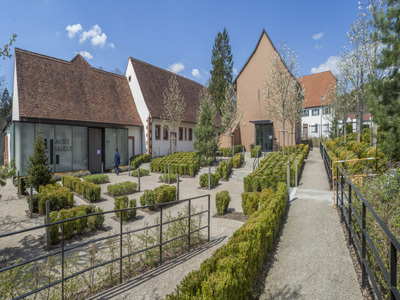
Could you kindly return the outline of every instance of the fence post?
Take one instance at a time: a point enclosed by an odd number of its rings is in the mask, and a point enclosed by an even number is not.
[[[209,169],[208,182],[208,188],[210,191],[211,187],[211,168],[209,165]]]
[[[104,162],[102,162],[102,168],[101,166],[102,174],[104,174]]]
[[[344,183],[343,171],[341,169],[341,223],[343,223],[344,219],[343,209],[344,209],[343,197]]]
[[[138,191],[140,192],[141,191],[140,176],[140,167],[138,167]]]
[[[49,224],[50,222],[50,201],[48,200],[46,200],[46,224]],[[47,249],[49,252],[50,248],[50,228],[48,225],[46,228],[46,235]]]
[[[349,217],[348,224],[348,244],[350,247],[352,243],[351,240],[351,233],[350,226],[351,228],[351,223],[352,201],[352,191],[351,184],[349,184],[349,199],[348,197],[349,208],[348,219]]]
[[[33,216],[33,186],[34,185],[30,184],[30,218],[34,217]]]
[[[120,221],[120,276],[119,281],[120,285],[122,282],[122,251],[123,238],[122,234],[123,230],[123,215],[124,213],[128,213],[128,211],[120,211],[119,215]]]
[[[339,178],[338,173],[339,175],[338,169],[338,165],[336,168],[337,173],[336,171],[336,207],[339,207],[339,200],[338,202],[339,194]]]
[[[179,201],[179,173],[177,173],[177,186],[176,197],[176,201]]]
[[[191,199],[189,199],[188,217],[188,252],[190,252],[190,243],[191,237],[190,232],[191,234],[191,223],[190,225],[191,221]]]
[[[163,206],[161,206],[160,213],[160,236],[159,245],[160,243],[159,250],[159,263],[161,266],[162,262],[162,236],[163,232],[162,228],[163,222]]]
[[[210,242],[210,195],[208,195],[208,242]]]
[[[288,160],[287,162],[287,200],[289,203],[290,199],[290,165]]]
[[[397,285],[397,250],[392,241],[391,244],[391,251],[390,256],[391,254],[390,265],[390,286],[392,287],[396,287]],[[396,299],[396,297],[391,287],[390,299]]]
[[[20,193],[20,171],[18,171],[17,174],[17,189],[19,195]]]
[[[245,161],[245,156],[244,145],[242,146],[243,158],[243,164]]]
[[[168,184],[170,184],[170,162],[168,165]]]
[[[130,161],[128,161],[128,176],[130,176]],[[139,169],[139,168],[138,167],[138,169]]]
[[[362,274],[362,288],[365,288],[366,284],[366,271],[364,263],[365,263],[366,253],[366,241],[365,232],[364,232],[366,229],[366,206],[364,202],[362,204],[362,249],[361,254],[362,260],[361,264]]]
[[[62,300],[64,299],[64,259],[65,261],[64,250],[65,247],[64,242],[64,223],[65,225],[64,221],[61,226],[62,236],[62,268],[62,286]]]
[[[295,162],[295,187],[299,186],[298,185],[298,159],[296,155]]]

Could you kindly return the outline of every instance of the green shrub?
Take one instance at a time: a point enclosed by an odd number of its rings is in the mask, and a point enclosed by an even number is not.
[[[130,158],[130,162],[131,166],[135,169],[139,168],[142,163],[145,163],[150,162],[151,158],[151,155],[149,154],[144,154],[142,155],[134,156]]]
[[[220,177],[218,173],[211,173],[210,184],[211,184],[211,188],[213,188],[218,184]],[[200,186],[203,187],[207,187],[208,189],[208,182],[209,174],[207,173],[200,175]]]
[[[168,164],[170,164],[170,171],[175,174],[178,173],[181,175],[187,175],[194,176],[197,171],[199,170],[200,166],[198,158],[196,156],[196,152],[175,152],[175,153],[163,157],[159,157],[152,160],[150,164],[150,170],[153,172],[157,172],[168,173]]]
[[[226,212],[230,202],[231,198],[228,191],[224,190],[216,194],[215,202],[216,202],[217,213],[220,215],[222,215]]]
[[[98,214],[100,215],[90,216],[87,219],[88,228],[92,231],[92,230],[101,228],[103,223],[104,223],[105,218],[104,214]],[[92,213],[101,213],[104,211],[100,208],[98,208],[91,212]]]
[[[256,211],[257,211],[259,206],[260,200],[260,194],[256,192],[252,192],[248,193],[244,192],[246,193],[242,193],[242,205],[243,213],[250,216],[252,214]]]
[[[141,206],[144,206],[156,204],[156,200],[157,196],[155,191],[151,190],[145,190],[143,194],[142,194],[140,198],[140,202]],[[150,210],[154,210],[157,208],[155,207],[149,207]]]
[[[176,187],[174,186],[165,185],[161,185],[154,190],[156,194],[156,203],[159,204],[165,203],[172,202],[176,200]]]
[[[99,185],[89,182],[82,182],[82,194],[85,198],[91,202],[99,201],[101,193],[101,188]]]
[[[244,157],[242,153],[239,153],[235,154],[235,155],[232,160],[233,166],[233,168],[238,168],[242,165],[244,161]]]
[[[137,213],[136,209],[132,209],[128,211],[128,216],[130,219],[134,219],[135,218]],[[136,199],[133,199],[129,200],[129,207],[131,208],[135,208],[137,207],[137,203]]]
[[[259,146],[255,146],[251,151],[251,156],[252,158],[256,157],[260,157],[261,155],[261,146],[257,145]]]
[[[74,221],[76,222],[75,226],[76,228],[77,234],[82,234],[84,230],[87,226],[87,218],[81,218]],[[85,210],[86,209],[80,209],[77,214],[76,217],[85,216],[87,214]]]
[[[59,226],[57,225],[53,225],[51,226],[50,227],[50,244],[55,245],[53,244],[57,244],[59,237]],[[49,223],[53,223],[58,221],[58,211],[52,211],[54,212],[50,212],[49,219]],[[45,219],[45,223],[47,224],[46,217]]]
[[[159,180],[164,182],[167,183],[168,183],[168,174],[163,174],[159,176]],[[176,183],[177,181],[177,175],[171,173],[170,176],[170,183]]]
[[[113,196],[118,196],[130,194],[136,192],[137,188],[137,183],[136,183],[128,181],[124,182],[110,185],[107,186],[107,190],[110,195]]]
[[[89,182],[96,184],[100,184],[104,183],[109,182],[109,177],[106,175],[101,174],[97,174],[95,175],[91,175],[85,176],[84,175],[83,180]]]
[[[128,206],[128,202],[129,200],[127,196],[123,196],[121,197],[115,197],[114,200],[114,210],[118,210],[120,209],[127,208]],[[128,213],[126,212],[122,212],[123,217],[123,221],[126,221],[128,217],[127,218]],[[121,213],[119,212],[115,212],[116,215],[119,219]]]
[[[49,200],[50,204],[50,211],[59,210],[68,207],[73,207],[74,202],[73,201],[73,193],[70,192],[68,188],[62,187],[58,183],[54,184],[49,184],[45,186],[40,186],[38,194],[34,195],[33,200],[33,212],[39,212],[39,214],[46,214],[46,200]],[[30,197],[27,197],[28,206],[30,207]]]
[[[74,231],[76,222],[74,221],[67,221],[69,222],[64,222],[64,238],[67,240],[71,239]],[[59,220],[61,221],[69,219],[74,217],[73,212],[72,210],[67,209],[63,209],[59,211]],[[63,224],[60,224],[60,230],[62,225]]]
[[[131,176],[136,177],[138,177],[138,170],[140,170],[140,176],[143,177],[141,176],[145,176],[149,175],[149,170],[145,169],[137,169],[131,172]]]

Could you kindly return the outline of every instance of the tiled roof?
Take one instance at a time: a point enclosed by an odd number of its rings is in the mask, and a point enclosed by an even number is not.
[[[70,62],[22,50],[16,48],[15,53],[18,89],[19,109],[20,118],[26,118],[73,121],[110,124],[143,126],[137,110],[126,77],[93,68],[78,53]]]
[[[327,71],[319,73],[304,76],[299,78],[299,81],[302,87],[305,92],[303,104],[303,108],[317,107],[321,106],[321,96],[325,97],[322,104],[323,104],[329,101],[330,95],[330,89],[336,87],[336,80],[334,76],[331,71]]]
[[[369,121],[371,118],[371,114],[367,113],[364,113],[363,116],[363,121]],[[348,117],[353,120],[356,119],[356,114],[349,114]]]
[[[130,57],[130,59],[140,86],[143,96],[152,118],[162,118],[163,114],[163,94],[165,89],[168,85],[169,80],[172,76],[176,76],[177,82],[186,103],[186,109],[183,121],[191,123],[197,123],[198,110],[200,106],[200,93],[204,86],[196,82],[158,67],[152,65]],[[221,119],[217,108],[216,124],[218,127],[221,123]]]

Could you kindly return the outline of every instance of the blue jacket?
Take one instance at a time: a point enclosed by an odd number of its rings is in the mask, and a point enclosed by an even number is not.
[[[120,164],[120,156],[119,152],[116,152],[114,158],[114,162],[115,166],[119,166]]]

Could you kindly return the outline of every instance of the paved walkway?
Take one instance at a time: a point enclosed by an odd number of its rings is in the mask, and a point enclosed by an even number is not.
[[[303,173],[301,182],[290,205],[288,216],[269,271],[267,275],[263,294],[259,299],[362,299],[361,293],[349,252],[347,248],[344,234],[336,211],[333,207],[332,193],[329,188],[319,149],[315,148],[309,154]]]

